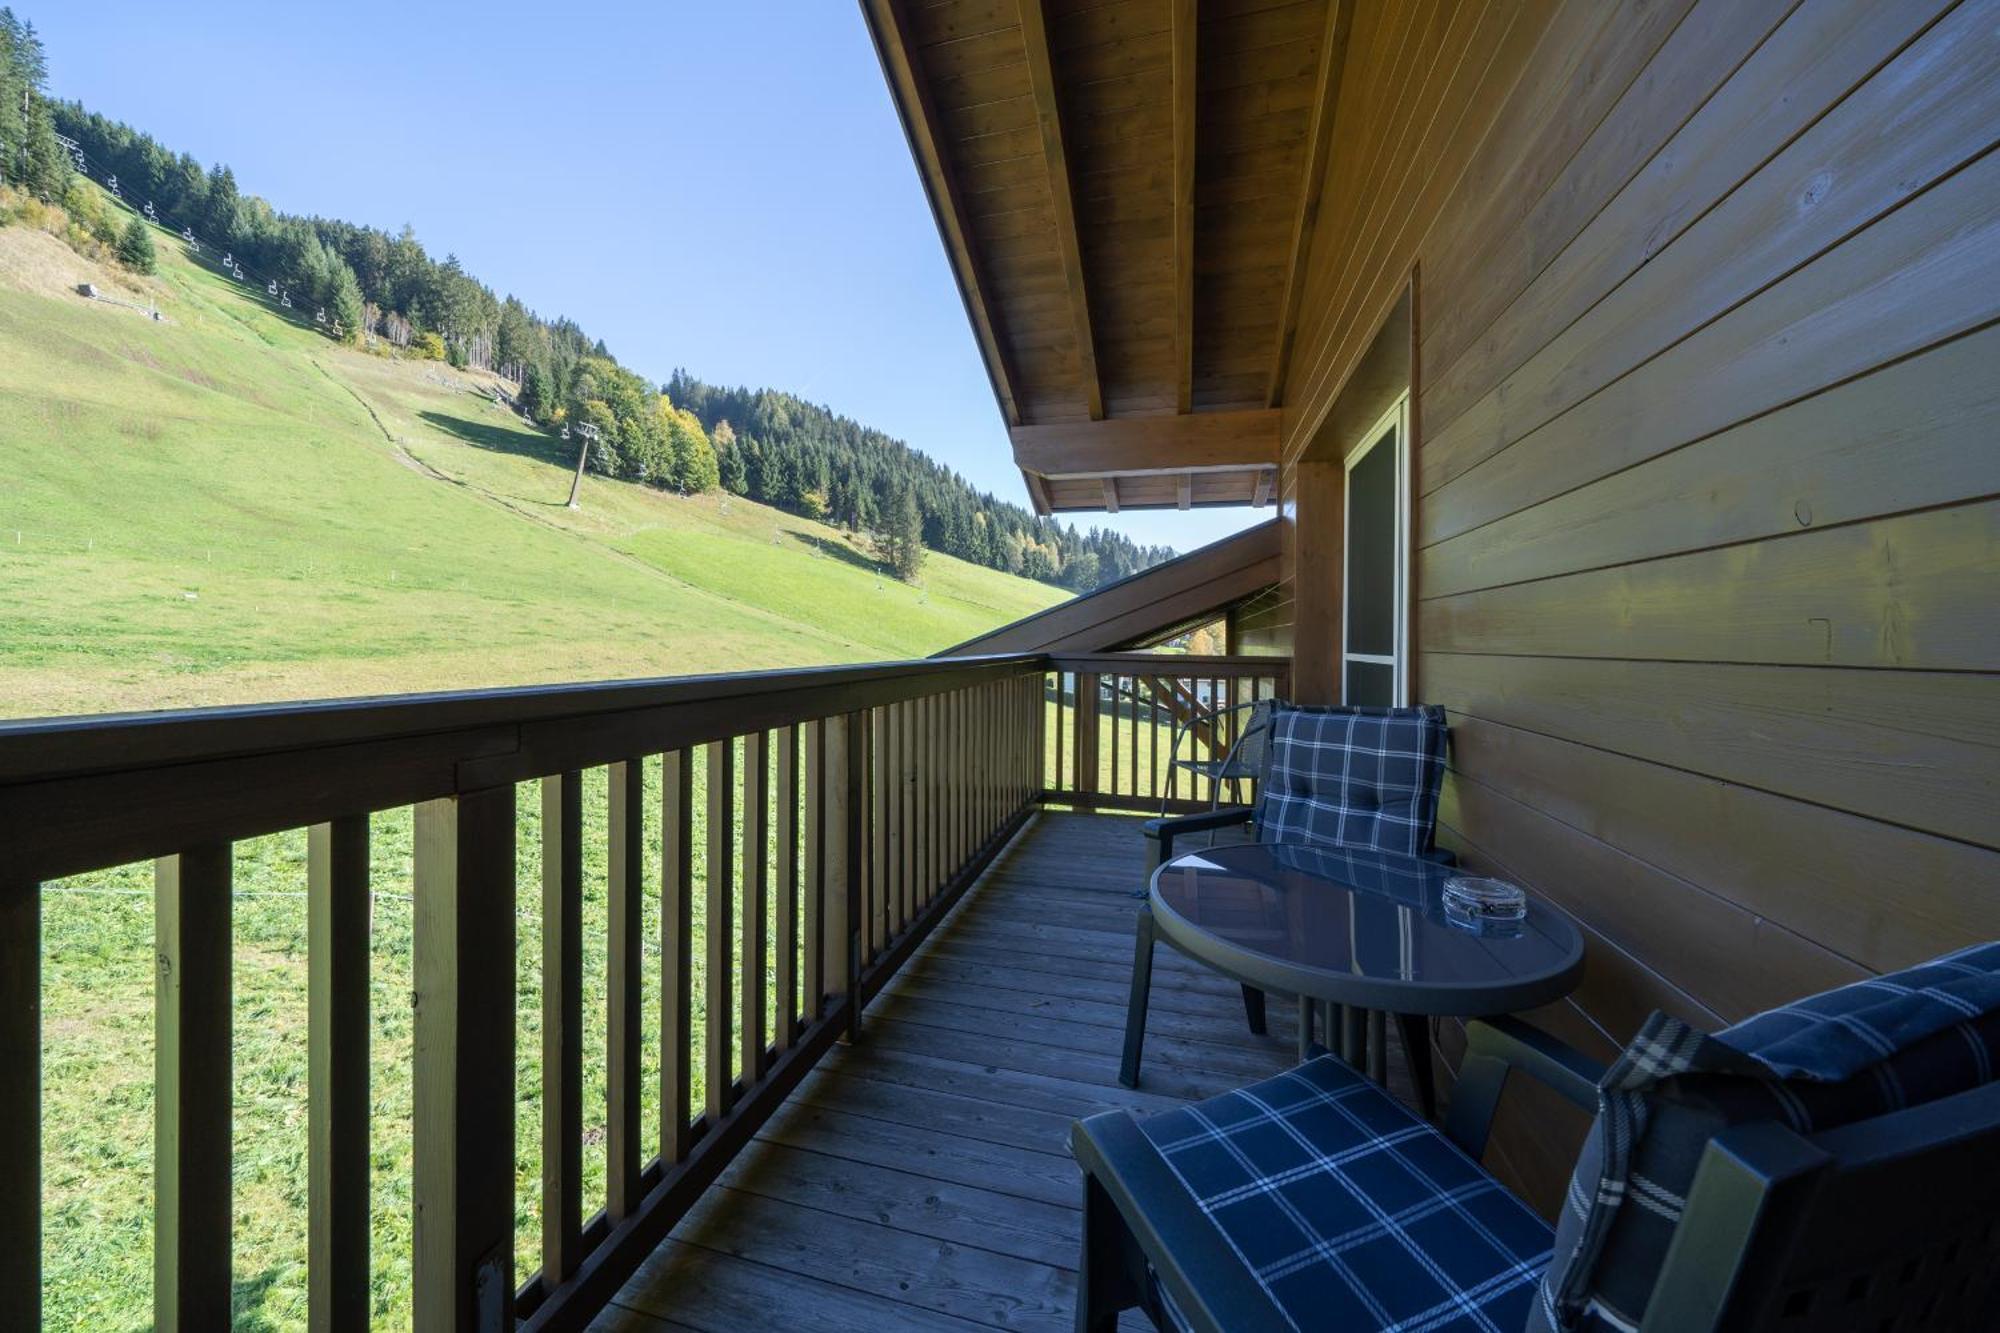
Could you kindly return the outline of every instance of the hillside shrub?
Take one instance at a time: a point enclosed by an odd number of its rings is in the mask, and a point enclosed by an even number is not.
[[[411,340],[410,349],[419,359],[441,361],[446,359],[447,351],[444,340],[438,332],[427,331],[417,335]]]

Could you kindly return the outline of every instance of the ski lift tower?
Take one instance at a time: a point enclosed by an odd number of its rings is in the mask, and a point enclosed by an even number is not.
[[[590,423],[580,423],[577,428],[582,438],[577,467],[567,505],[571,510],[580,509],[579,498],[580,485],[591,447],[600,437],[599,428]],[[567,423],[563,430],[562,438],[569,439],[569,428]]]

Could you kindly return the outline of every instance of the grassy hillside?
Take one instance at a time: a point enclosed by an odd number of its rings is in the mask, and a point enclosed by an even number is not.
[[[491,402],[486,378],[344,351],[189,261],[163,232],[158,279],[123,280],[39,231],[0,227],[0,717],[918,656],[1059,600],[1062,591],[931,554],[920,587],[889,580],[842,533],[734,498],[680,498],[591,478],[578,511],[564,508],[574,457]],[[48,1328],[135,1330],[151,1326],[155,957],[152,867],[141,864],[74,878],[44,889],[45,1296]],[[302,1329],[306,1308],[304,834],[241,842],[235,851],[234,1260],[238,1329]],[[398,809],[372,820],[374,1325],[410,1326],[411,815]],[[520,800],[519,1265],[535,1267],[539,1157],[539,811],[530,791]],[[594,774],[586,784],[585,1049],[603,1049],[604,783]],[[658,1031],[658,899],[647,898],[646,1030]],[[587,1139],[603,1142],[602,1062],[586,1060]],[[695,1024],[705,1021],[704,906],[695,905]],[[80,281],[163,312],[169,322],[74,295]],[[646,1047],[646,1139],[655,1135],[658,1048]],[[601,1148],[586,1150],[586,1212],[603,1202]],[[660,828],[649,818],[647,862],[658,863]],[[657,811],[659,767],[647,771]]]
[[[922,655],[1061,599],[1063,591],[930,554],[919,587],[891,580],[840,531],[732,497],[682,497],[588,477],[580,511],[564,508],[574,455],[490,400],[491,379],[432,363],[387,361],[339,347],[182,255],[178,240],[160,233],[160,277],[123,282],[39,231],[0,228],[0,708],[8,716],[793,665]],[[73,294],[81,280],[160,307],[168,322]]]

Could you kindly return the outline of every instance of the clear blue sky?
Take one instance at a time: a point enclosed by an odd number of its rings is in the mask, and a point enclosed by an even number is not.
[[[863,21],[852,0],[530,4],[523,0],[349,0],[337,5],[227,0],[180,6],[113,0],[7,0],[45,35],[53,92],[125,121],[205,163],[229,162],[242,188],[286,209],[396,228],[408,221],[434,255],[455,252],[474,275],[544,314],[569,314],[642,375],[661,380],[678,365],[709,381],[785,388],[907,440],[1006,499],[1027,503],[984,372]],[[1137,539],[1189,549],[1264,516],[1245,509],[1100,518]]]

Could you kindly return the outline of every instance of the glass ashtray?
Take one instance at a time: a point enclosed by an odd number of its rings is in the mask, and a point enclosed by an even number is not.
[[[1527,908],[1526,894],[1522,888],[1504,880],[1473,876],[1457,876],[1446,880],[1442,892],[1443,907],[1448,920],[1456,925],[1482,931],[1517,926],[1525,919]]]

